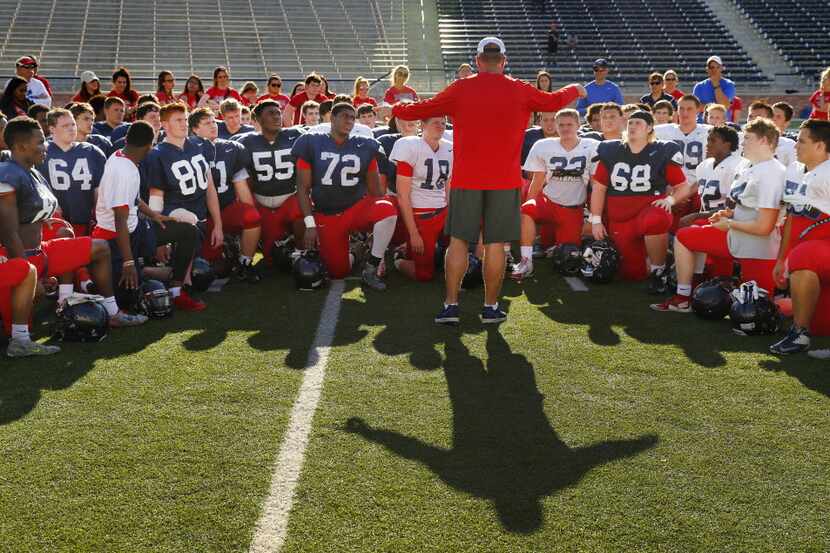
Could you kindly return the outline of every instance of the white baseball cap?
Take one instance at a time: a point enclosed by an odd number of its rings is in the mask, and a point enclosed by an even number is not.
[[[714,61],[715,62],[719,65],[723,66],[723,63],[720,57],[715,55],[714,55],[712,56],[711,56],[707,59],[706,64],[708,66],[710,62]]]
[[[97,76],[93,71],[84,71],[81,75],[81,81],[84,83],[88,83],[94,81],[99,81],[100,83],[100,80]]]
[[[506,49],[503,41],[499,38],[490,36],[483,38],[478,44],[477,51],[478,55],[484,53],[484,49],[488,46],[493,45],[498,46],[500,54],[506,54]]]

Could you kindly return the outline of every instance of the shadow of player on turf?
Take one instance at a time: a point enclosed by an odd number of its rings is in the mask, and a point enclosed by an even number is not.
[[[545,399],[536,386],[534,368],[523,355],[514,354],[497,330],[489,330],[487,344],[488,357],[486,368],[480,359],[473,357],[457,337],[447,339],[444,366],[453,413],[453,447],[448,450],[427,444],[418,439],[390,430],[374,428],[360,418],[351,418],[346,424],[346,430],[385,447],[399,456],[422,463],[453,488],[491,502],[503,527],[510,532],[524,534],[535,532],[543,526],[542,499],[575,484],[593,467],[636,455],[653,447],[659,441],[655,435],[644,435],[635,439],[606,441],[583,447],[571,448],[560,439],[545,414],[543,403]]]

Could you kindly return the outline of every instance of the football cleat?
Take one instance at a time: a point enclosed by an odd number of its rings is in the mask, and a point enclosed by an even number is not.
[[[788,332],[786,336],[774,344],[770,346],[770,351],[775,354],[784,355],[804,352],[808,350],[811,342],[809,333],[806,329],[797,327],[793,325]]]
[[[647,292],[651,295],[665,295],[668,289],[667,282],[667,275],[665,269],[653,269],[650,274],[647,286]]]
[[[173,304],[175,308],[184,311],[189,311],[194,312],[203,311],[207,306],[205,302],[196,299],[192,297],[184,290],[182,290],[179,296],[173,299]]]
[[[33,356],[42,356],[55,354],[60,352],[60,348],[56,346],[41,344],[30,340],[10,339],[6,352],[8,357],[15,358]]]
[[[653,311],[663,312],[692,313],[689,297],[676,294],[662,303],[656,304],[651,304],[650,307]]]
[[[379,268],[367,262],[364,266],[361,277],[364,284],[373,289],[379,291],[384,291],[387,287],[381,278],[378,273],[378,269]]]
[[[515,280],[520,281],[533,275],[533,262],[531,258],[524,258],[518,263],[513,265],[511,274],[511,278]]]

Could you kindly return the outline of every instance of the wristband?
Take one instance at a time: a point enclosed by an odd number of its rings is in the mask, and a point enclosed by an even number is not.
[[[316,223],[314,217],[311,215],[309,215],[304,217],[303,221],[306,228],[316,228]]]
[[[124,268],[136,265],[134,260],[125,260],[122,265]]]
[[[591,215],[588,220],[590,224],[600,224],[602,223],[602,219],[601,215]]]
[[[676,200],[672,195],[668,195],[666,198],[667,203],[668,202],[670,206],[675,206],[676,202]]]

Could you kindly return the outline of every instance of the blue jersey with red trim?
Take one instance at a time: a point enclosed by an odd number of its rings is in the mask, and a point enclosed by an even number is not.
[[[41,222],[52,217],[58,206],[57,198],[52,194],[44,177],[34,168],[28,170],[12,160],[5,162],[0,162],[0,195],[14,192],[17,206],[19,223],[24,224],[29,224]]]
[[[236,200],[236,193],[233,185],[234,181],[247,178],[248,174],[245,167],[245,158],[246,154],[244,146],[238,142],[221,139],[217,139],[212,143],[207,140],[201,140],[205,156],[210,166],[214,184],[219,198],[220,208],[224,208]]]
[[[244,146],[245,163],[253,193],[261,196],[272,197],[290,194],[296,191],[295,159],[292,149],[305,132],[296,127],[280,130],[274,142],[269,142],[261,133],[253,132],[239,136],[233,139]]]
[[[187,138],[182,148],[168,142],[163,142],[152,149],[145,160],[149,188],[156,188],[164,191],[164,201],[163,214],[168,214],[179,207],[195,214],[200,221],[207,219],[207,199],[208,177],[210,170],[209,163],[204,153],[204,149],[198,139]]]
[[[59,203],[63,218],[71,224],[88,225],[92,220],[95,208],[95,191],[99,186],[107,159],[101,150],[92,144],[84,142],[74,143],[66,152],[53,142],[49,142],[44,163],[37,168],[45,178]]]

